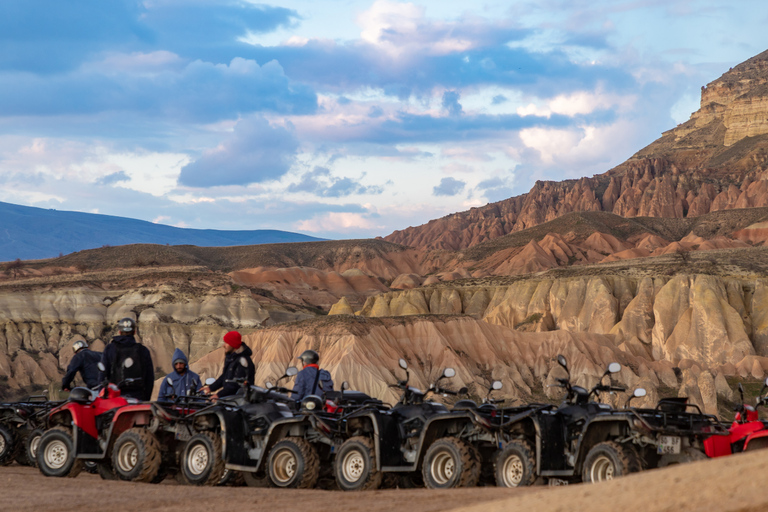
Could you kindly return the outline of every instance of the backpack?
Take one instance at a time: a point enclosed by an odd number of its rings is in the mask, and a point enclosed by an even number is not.
[[[122,391],[134,391],[142,389],[144,384],[141,380],[143,375],[141,345],[137,343],[127,347],[120,344],[115,344],[115,355],[112,364],[112,381],[119,386]],[[133,363],[130,367],[126,367],[123,363],[129,358],[133,359]],[[137,379],[130,383],[123,383],[127,379]]]

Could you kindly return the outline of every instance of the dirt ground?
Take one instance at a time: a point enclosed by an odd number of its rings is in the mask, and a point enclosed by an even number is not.
[[[161,512],[234,511],[267,510],[271,512],[293,511],[304,508],[313,512],[443,511],[482,512],[522,511],[551,512],[631,512],[693,511],[748,512],[768,511],[768,493],[765,487],[768,450],[640,473],[602,484],[506,489],[491,487],[437,491],[423,489],[407,490],[384,490],[355,493],[315,490],[305,491],[234,487],[201,488],[176,485],[172,482],[156,485],[103,481],[96,475],[82,474],[74,479],[45,478],[36,469],[14,466],[0,468],[0,510],[19,512],[108,510],[112,512],[150,510]]]

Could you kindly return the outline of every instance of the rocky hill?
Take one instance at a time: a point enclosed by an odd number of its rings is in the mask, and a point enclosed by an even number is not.
[[[768,50],[735,67],[702,88],[700,109],[692,115],[690,120],[664,133],[661,138],[635,154],[627,161],[601,175],[562,182],[540,181],[526,194],[431,221],[427,224],[394,232],[384,239],[403,245],[433,249],[457,250],[550,221],[572,212],[589,211],[606,211],[625,217],[641,216],[671,218],[693,217],[720,210],[768,206]]]

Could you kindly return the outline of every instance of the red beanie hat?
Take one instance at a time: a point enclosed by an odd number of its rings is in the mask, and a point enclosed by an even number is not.
[[[241,334],[236,331],[230,331],[223,336],[223,341],[235,349],[239,349],[242,344]]]

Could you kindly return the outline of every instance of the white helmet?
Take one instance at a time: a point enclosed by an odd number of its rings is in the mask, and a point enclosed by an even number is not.
[[[76,353],[80,350],[88,347],[88,343],[85,340],[81,339],[76,341],[75,341],[72,346],[75,353]]]

